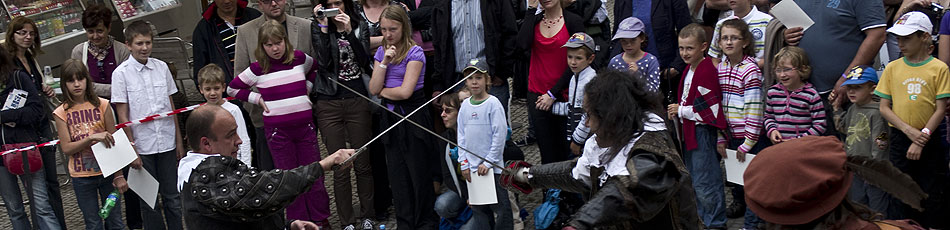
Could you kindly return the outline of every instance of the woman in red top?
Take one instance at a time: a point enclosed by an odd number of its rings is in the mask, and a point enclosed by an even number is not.
[[[538,100],[539,96],[547,94],[554,98],[563,100],[566,88],[557,83],[562,78],[570,79],[571,73],[567,65],[566,48],[562,48],[572,33],[583,32],[584,28],[583,20],[580,16],[563,10],[560,0],[540,0],[540,6],[543,11],[539,13],[533,10],[526,11],[525,22],[520,29],[518,36],[518,47],[523,53],[524,57],[530,57],[528,79],[528,109],[529,121],[536,136],[543,164],[569,159],[568,141],[563,138],[561,134],[566,124],[566,118],[543,111],[549,109],[554,100]]]

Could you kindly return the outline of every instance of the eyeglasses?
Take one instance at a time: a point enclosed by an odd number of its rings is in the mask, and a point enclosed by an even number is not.
[[[733,41],[741,41],[744,39],[740,36],[722,36],[721,35],[720,40],[728,42]]]
[[[777,74],[787,73],[798,70],[796,69],[798,68],[775,68],[774,71]]]
[[[266,4],[281,3],[285,1],[286,0],[259,0],[259,3],[262,4]]]
[[[22,36],[26,37],[25,36],[29,35],[32,37],[37,37],[38,35],[38,33],[34,31],[20,30],[13,32],[17,35]]]

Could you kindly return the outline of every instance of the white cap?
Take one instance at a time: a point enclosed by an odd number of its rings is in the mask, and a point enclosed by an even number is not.
[[[888,29],[887,32],[895,34],[899,36],[906,36],[912,34],[917,31],[923,31],[929,33],[933,32],[933,25],[929,18],[923,13],[918,11],[914,11],[905,14],[900,17],[891,28]]]

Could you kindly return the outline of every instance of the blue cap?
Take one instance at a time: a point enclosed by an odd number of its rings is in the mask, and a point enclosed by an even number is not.
[[[863,65],[853,67],[848,73],[847,80],[840,86],[853,85],[857,85],[862,84],[868,82],[878,83],[878,77],[877,73],[875,69],[869,66]]]

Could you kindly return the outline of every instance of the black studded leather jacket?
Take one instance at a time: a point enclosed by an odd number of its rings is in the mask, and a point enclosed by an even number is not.
[[[245,165],[235,158],[219,156],[205,158],[192,172],[188,182],[183,185],[181,192],[185,222],[190,229],[220,229],[224,230],[247,229],[287,229],[291,221],[284,220],[283,210],[300,194],[309,190],[315,180],[325,175],[321,165],[317,162],[290,170],[259,171]]]

